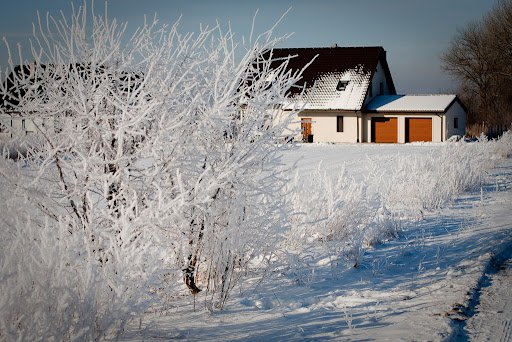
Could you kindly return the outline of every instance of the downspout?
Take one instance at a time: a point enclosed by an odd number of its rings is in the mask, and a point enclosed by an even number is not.
[[[359,120],[358,113],[356,110],[356,133],[357,131],[356,136],[356,142],[358,143],[360,142],[359,135]]]
[[[441,140],[442,142],[446,140],[445,125],[445,115],[441,115]]]

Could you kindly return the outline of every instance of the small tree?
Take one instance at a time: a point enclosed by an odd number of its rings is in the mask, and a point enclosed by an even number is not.
[[[288,88],[298,80],[301,72],[286,72],[287,59],[280,61],[280,67],[270,69],[272,59],[268,52],[280,39],[272,38],[272,28],[245,47],[238,46],[231,30],[223,32],[220,26],[202,28],[198,34],[180,34],[177,23],[170,27],[147,21],[130,37],[126,36],[127,25],[89,11],[85,2],[70,18],[46,16],[35,25],[29,64],[20,53],[18,68],[11,54],[7,80],[0,88],[0,95],[8,100],[0,115],[17,115],[36,124],[37,134],[29,137],[15,137],[5,145],[20,150],[19,160],[2,160],[0,179],[10,194],[4,201],[1,226],[1,316],[0,335],[28,339],[39,337],[59,339],[99,339],[121,333],[125,324],[158,298],[150,291],[164,271],[174,276],[166,285],[168,291],[180,291],[185,285],[193,295],[204,289],[211,307],[222,307],[234,285],[256,260],[263,260],[278,238],[286,214],[279,193],[283,183],[279,160],[287,120],[278,120],[276,116]],[[173,280],[183,278],[182,285]],[[243,47],[241,58],[236,58]]]

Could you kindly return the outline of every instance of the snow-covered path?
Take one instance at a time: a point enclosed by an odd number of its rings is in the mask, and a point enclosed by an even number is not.
[[[469,340],[474,341],[499,341],[501,342],[512,341],[512,259],[505,260],[505,262],[495,265],[497,273],[490,275],[489,284],[481,289],[481,293],[479,297],[479,303],[476,307],[475,315],[468,320],[465,328]]]

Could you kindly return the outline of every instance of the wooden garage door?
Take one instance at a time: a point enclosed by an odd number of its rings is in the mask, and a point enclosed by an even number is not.
[[[431,141],[432,141],[432,118],[406,118],[406,130],[405,134],[406,142]]]
[[[373,118],[372,117],[371,126],[372,142],[381,143],[396,143],[398,134],[397,118],[392,118],[377,117]]]

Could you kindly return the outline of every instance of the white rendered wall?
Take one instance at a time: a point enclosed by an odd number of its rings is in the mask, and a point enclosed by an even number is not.
[[[357,117],[355,113],[329,112],[321,112],[307,111],[299,114],[300,118],[312,118],[312,126],[313,142],[319,142],[344,143],[353,143],[357,142]],[[337,132],[337,116],[343,116],[343,132]]]
[[[433,131],[432,136],[432,141],[435,142],[440,142],[445,140],[443,138],[442,140],[442,135],[443,127],[442,129],[443,116],[445,116],[441,113],[438,115],[433,115],[432,118],[432,127]]]
[[[382,81],[383,85],[384,91],[383,95],[389,95],[390,93],[389,85],[388,85],[385,73],[380,61],[379,61],[376,68],[373,78],[370,85],[372,89],[371,94],[373,96],[370,96],[370,91],[368,91],[364,103],[365,107],[375,96],[380,95],[380,84]]]
[[[301,118],[310,118],[312,123],[313,142],[346,143],[352,143],[357,142],[357,126],[358,126],[356,113],[350,113],[330,111],[304,111],[295,116],[287,126],[287,130],[286,134],[292,134],[295,141],[302,141],[301,126]],[[290,111],[280,111],[274,118],[274,122],[276,123],[294,114]],[[343,116],[343,132],[337,132],[337,116]],[[363,131],[362,127],[359,127],[360,133]],[[360,126],[362,122],[360,118],[359,118],[360,122]]]
[[[454,135],[458,135],[463,136],[465,135],[466,119],[466,113],[462,106],[456,101],[447,109],[449,110],[446,112],[445,129],[445,139],[447,139]],[[454,127],[454,118],[458,118],[458,127],[456,130]]]
[[[1,117],[2,124],[7,128],[5,132],[0,132],[0,138],[8,138],[16,136],[22,136],[30,134],[36,134],[42,132],[54,132],[54,122],[53,118],[44,118],[38,117],[33,119],[21,117],[16,113],[10,115],[6,114]]]
[[[284,134],[293,137],[293,140],[298,141],[302,141],[300,118],[294,112],[287,110],[275,110],[277,111],[272,110],[271,113],[273,119],[274,125],[280,124],[284,121],[288,121]]]

